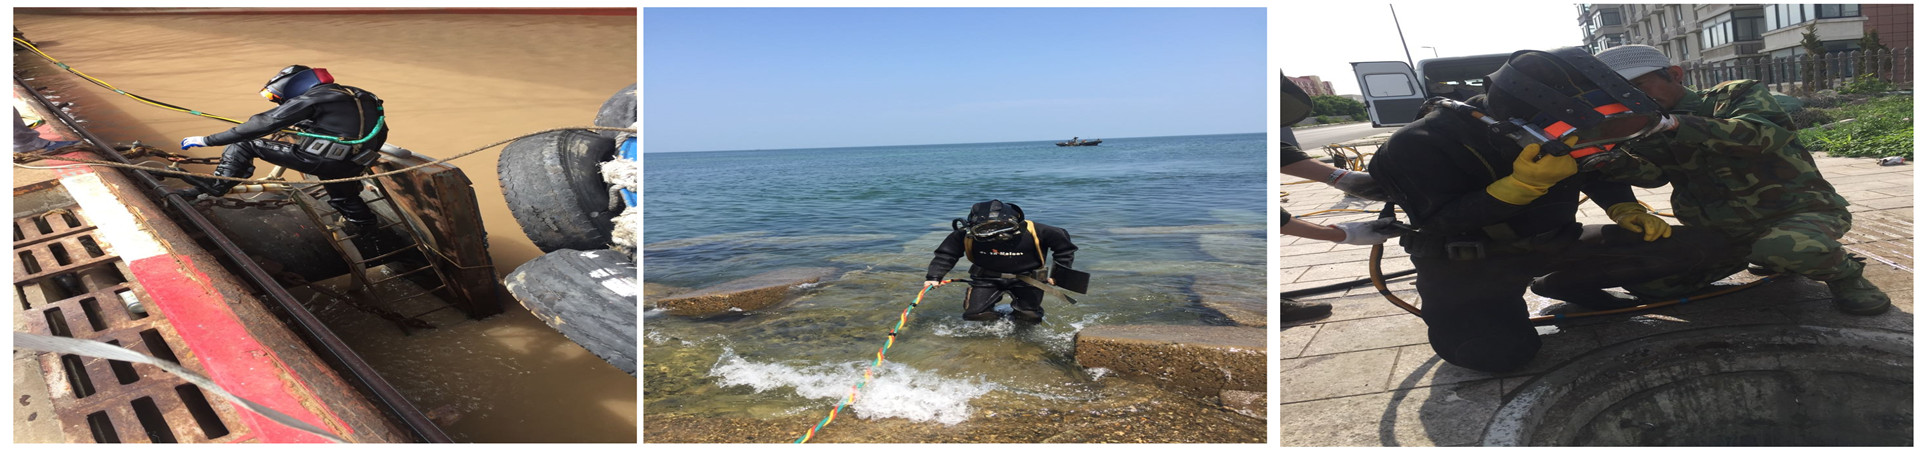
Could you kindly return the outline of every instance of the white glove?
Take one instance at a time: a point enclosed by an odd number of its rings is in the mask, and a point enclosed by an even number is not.
[[[180,148],[184,150],[195,147],[202,147],[206,146],[206,137],[202,136],[194,136],[182,139]]]
[[[1405,233],[1402,229],[1391,225],[1392,219],[1375,219],[1375,220],[1344,223],[1333,225],[1346,234],[1346,238],[1340,241],[1339,244],[1360,245],[1372,245],[1381,244],[1392,238]]]
[[[1678,120],[1673,115],[1667,114],[1662,114],[1659,122],[1657,125],[1656,131],[1663,132],[1676,129],[1678,125]]]
[[[1364,172],[1352,171],[1344,169],[1335,169],[1328,178],[1327,183],[1351,195],[1374,201],[1387,201],[1385,194],[1372,178],[1371,174]]]

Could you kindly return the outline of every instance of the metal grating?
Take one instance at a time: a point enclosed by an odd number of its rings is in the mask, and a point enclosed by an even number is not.
[[[95,228],[74,205],[14,219],[15,293],[30,332],[100,341],[179,363],[194,371],[205,373],[170,325],[151,305],[141,286],[128,281],[126,266],[95,233]],[[229,442],[251,436],[234,409],[222,399],[209,397],[197,387],[154,367],[73,355],[41,354],[38,358],[67,442]]]

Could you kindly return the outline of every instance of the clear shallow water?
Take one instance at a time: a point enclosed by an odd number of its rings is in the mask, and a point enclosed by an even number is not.
[[[1099,147],[1060,148],[1044,142],[790,150],[646,154],[644,277],[649,284],[693,289],[786,267],[834,267],[842,273],[796,294],[797,299],[765,310],[695,320],[647,311],[643,332],[646,414],[682,414],[816,422],[858,380],[902,310],[912,300],[934,248],[973,202],[995,198],[1020,204],[1032,220],[1066,228],[1080,247],[1075,266],[1093,273],[1092,291],[1073,306],[1049,296],[1047,323],[1031,326],[960,321],[960,285],[933,290],[917,309],[880,370],[848,414],[863,420],[894,418],[947,426],[1015,410],[1076,410],[1103,396],[1108,381],[1073,364],[1072,339],[1078,330],[1091,325],[1225,323],[1219,314],[1195,302],[1200,288],[1258,301],[1265,293],[1265,135],[1255,134],[1109,139]],[[948,277],[964,277],[965,260]]]

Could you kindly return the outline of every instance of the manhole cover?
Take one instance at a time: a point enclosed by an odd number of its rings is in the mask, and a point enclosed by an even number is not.
[[[1833,445],[1912,446],[1913,375],[1911,333],[1869,329],[1849,329],[1791,325],[1752,325],[1692,330],[1649,337],[1590,352],[1519,387],[1496,413],[1483,438],[1484,446],[1553,446],[1576,445],[1621,446],[1776,446]]]

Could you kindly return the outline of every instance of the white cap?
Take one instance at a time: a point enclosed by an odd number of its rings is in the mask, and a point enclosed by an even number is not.
[[[1606,64],[1624,78],[1631,80],[1642,75],[1658,70],[1663,70],[1672,65],[1664,54],[1657,49],[1647,45],[1625,45],[1607,49],[1595,55],[1597,59]]]

